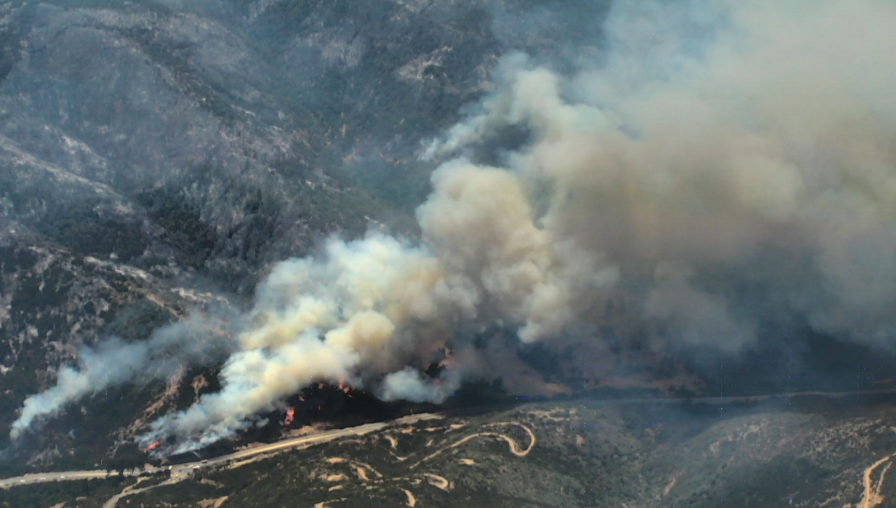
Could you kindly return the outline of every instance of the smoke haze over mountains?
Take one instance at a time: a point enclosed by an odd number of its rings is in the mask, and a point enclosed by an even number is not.
[[[598,341],[606,302],[625,298],[625,319],[647,338],[648,350],[681,353],[698,346],[734,356],[756,345],[759,332],[796,314],[817,332],[891,351],[896,347],[896,98],[896,70],[891,60],[896,48],[896,5],[883,0],[773,2],[724,0],[713,3],[614,1],[604,25],[599,58],[583,50],[569,71],[518,53],[505,56],[493,72],[494,91],[445,134],[425,147],[423,158],[439,165],[432,175],[432,193],[416,211],[420,238],[398,238],[376,230],[357,240],[329,239],[316,255],[279,262],[256,290],[254,304],[246,316],[226,317],[236,332],[220,375],[221,391],[204,395],[193,407],[158,418],[140,441],[145,445],[174,436],[179,444],[165,453],[188,451],[235,435],[308,384],[346,382],[389,399],[443,402],[463,379],[488,376],[476,361],[432,379],[418,373],[450,351],[459,359],[474,349],[470,337],[495,323],[526,345]],[[113,340],[81,354],[78,369],[61,368],[57,387],[28,399],[12,433],[17,437],[36,420],[55,415],[68,403],[102,388],[166,369],[152,363],[155,347],[174,352],[173,361],[200,363],[219,356],[220,342],[200,343],[181,326],[165,329],[145,344],[123,346]],[[121,369],[98,376],[101,364],[115,364]]]

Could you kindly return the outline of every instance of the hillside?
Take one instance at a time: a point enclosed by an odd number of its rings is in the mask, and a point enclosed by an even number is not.
[[[813,399],[720,407],[684,402],[693,397],[878,390],[896,385],[893,263],[896,259],[893,127],[883,59],[891,39],[883,29],[870,53],[856,36],[820,41],[837,7],[820,1],[818,20],[801,25],[802,13],[746,10],[731,18],[653,2],[629,20],[622,0],[12,0],[0,4],[0,478],[54,471],[121,469],[202,460],[310,430],[349,427],[432,411],[443,418],[345,439],[235,467],[202,469],[187,479],[122,497],[117,506],[277,507],[298,500],[309,506],[655,506],[847,506],[894,492],[884,480],[893,448],[891,398]],[[100,506],[134,479],[0,490],[0,508]],[[38,393],[64,400],[14,427]],[[843,34],[873,16],[859,10],[843,18]],[[93,361],[95,386],[72,373]],[[172,349],[151,349],[164,334],[179,335]],[[768,40],[805,59],[791,66]],[[216,396],[230,386],[247,410]],[[659,404],[614,404],[634,397],[657,398]],[[802,45],[785,38],[789,30],[807,30]]]

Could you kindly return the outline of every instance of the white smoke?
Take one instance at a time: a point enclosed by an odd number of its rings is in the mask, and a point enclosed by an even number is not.
[[[387,401],[406,400],[419,403],[425,402],[442,403],[460,386],[461,379],[460,375],[446,374],[438,381],[429,381],[424,379],[416,369],[406,368],[400,371],[389,374],[382,380],[382,399]]]
[[[186,451],[232,435],[306,385],[323,380],[377,388],[388,398],[440,401],[457,385],[448,380],[425,380],[415,370],[432,362],[451,338],[498,320],[524,342],[549,340],[594,320],[612,293],[625,292],[633,303],[626,311],[658,340],[679,348],[705,344],[732,353],[752,344],[766,308],[802,314],[817,330],[868,343],[894,346],[896,331],[896,148],[896,67],[890,63],[896,49],[896,4],[885,0],[832,0],[679,2],[623,0],[615,3],[606,27],[608,51],[600,66],[585,63],[578,74],[565,77],[520,55],[505,58],[496,73],[497,91],[470,117],[428,148],[427,156],[450,159],[433,173],[433,193],[417,212],[423,240],[413,243],[375,233],[353,243],[332,239],[319,256],[281,262],[259,287],[254,309],[242,320],[239,344],[221,371],[222,391],[203,396],[192,408],[157,420],[144,441],[180,437],[174,451]],[[526,130],[530,136],[522,146],[506,147],[493,165],[480,164],[475,156],[508,129]],[[769,303],[763,306],[745,304],[760,297]],[[74,396],[61,392],[47,397],[65,399]]]
[[[220,362],[232,348],[227,331],[219,328],[219,323],[199,314],[193,314],[185,321],[158,329],[149,339],[139,342],[125,342],[115,337],[105,340],[93,348],[85,347],[78,352],[78,367],[62,366],[57,373],[57,385],[50,389],[26,399],[19,417],[12,425],[10,434],[13,439],[19,438],[35,423],[59,414],[68,404],[111,387],[136,379],[166,379],[183,363],[198,365]]]
[[[142,371],[147,347],[147,343],[126,344],[117,339],[111,339],[104,343],[95,351],[88,348],[82,349],[78,354],[79,365],[78,369],[67,366],[60,368],[57,374],[57,386],[26,399],[19,418],[11,425],[11,437],[16,440],[37,420],[57,415],[70,401],[78,400],[89,394],[96,393],[110,386],[119,384],[135,377],[136,372]],[[106,364],[113,366],[107,369]]]

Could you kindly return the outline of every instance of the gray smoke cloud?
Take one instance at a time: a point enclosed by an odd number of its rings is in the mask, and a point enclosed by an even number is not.
[[[632,303],[625,311],[657,340],[672,347],[709,346],[733,354],[754,343],[759,324],[776,312],[797,312],[816,329],[847,339],[890,347],[896,344],[896,138],[896,68],[890,63],[896,48],[896,4],[882,0],[796,0],[792,2],[718,0],[714,2],[616,1],[605,25],[607,49],[599,62],[580,62],[578,72],[565,76],[520,54],[505,58],[495,73],[496,91],[471,115],[426,149],[427,158],[445,160],[432,175],[433,193],[416,212],[422,235],[420,242],[374,233],[354,242],[331,239],[319,255],[281,262],[258,288],[254,309],[240,320],[236,347],[220,372],[221,392],[204,395],[192,408],[160,418],[142,439],[146,444],[175,435],[179,443],[167,452],[187,451],[232,436],[310,382],[345,382],[378,390],[388,399],[441,401],[457,386],[453,380],[426,380],[417,373],[455,337],[498,321],[525,343],[549,341],[595,321],[606,300],[624,293]],[[510,129],[529,133],[522,146],[505,147],[485,165],[476,156]],[[72,399],[58,386],[47,399]]]
[[[517,180],[544,191],[542,229],[557,239],[570,239],[621,273],[620,288],[641,304],[639,317],[666,331],[665,340],[707,344],[733,352],[754,342],[759,316],[739,299],[735,288],[750,287],[777,308],[799,312],[818,330],[869,344],[896,345],[896,152],[896,101],[887,90],[896,83],[896,69],[886,63],[896,49],[896,35],[887,26],[896,19],[896,6],[885,2],[871,0],[854,2],[615,2],[606,26],[609,50],[601,67],[585,65],[575,76],[562,76],[520,54],[505,60],[499,72],[503,84],[478,112],[428,149],[429,157],[444,157],[486,144],[511,127],[530,131],[529,143],[502,156]]]

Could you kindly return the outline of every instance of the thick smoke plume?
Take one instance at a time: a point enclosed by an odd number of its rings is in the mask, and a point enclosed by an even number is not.
[[[157,420],[144,440],[148,444],[172,434],[189,438],[170,451],[181,452],[228,437],[252,424],[254,415],[276,409],[284,398],[315,382],[345,382],[361,388],[371,380],[383,379],[379,391],[385,400],[443,401],[460,383],[457,375],[428,381],[406,366],[424,367],[439,356],[448,340],[465,329],[500,317],[520,327],[521,338],[536,340],[561,331],[577,290],[594,290],[615,280],[612,272],[585,270],[591,265],[573,255],[571,247],[551,241],[548,235],[534,224],[535,216],[523,187],[508,172],[457,161],[440,169],[434,178],[436,193],[419,211],[420,222],[431,241],[425,248],[378,234],[349,243],[333,238],[319,256],[281,262],[258,289],[256,306],[247,319],[246,329],[239,337],[241,350],[233,354],[221,370],[222,391],[204,396],[192,409]],[[556,307],[557,313],[544,312]]]
[[[543,207],[539,224],[558,241],[569,240],[622,275],[618,287],[640,302],[639,317],[662,332],[663,340],[689,344],[708,344],[731,352],[755,342],[757,325],[777,312],[796,312],[819,331],[889,348],[896,344],[896,131],[896,101],[887,90],[896,83],[896,68],[886,63],[896,49],[896,35],[886,27],[896,19],[896,5],[873,0],[854,2],[658,2],[616,2],[606,27],[610,49],[602,65],[565,78],[520,56],[505,59],[500,71],[504,83],[477,115],[460,124],[427,152],[432,157],[455,153],[471,146],[487,146],[510,128],[529,131],[529,143],[502,156],[516,178],[527,184]]]
[[[655,343],[672,349],[706,345],[731,354],[754,344],[759,326],[787,313],[802,316],[814,329],[846,339],[888,347],[896,345],[896,85],[896,4],[886,0],[796,0],[791,2],[722,0],[715,2],[617,1],[605,26],[606,49],[601,62],[581,62],[575,75],[562,75],[519,54],[505,58],[496,73],[497,89],[474,113],[429,148],[426,156],[445,160],[433,174],[433,194],[417,211],[422,241],[406,241],[374,233],[359,241],[331,240],[319,256],[281,262],[259,288],[254,309],[241,321],[238,345],[221,372],[222,391],[204,396],[191,408],[156,421],[144,441],[180,437],[175,451],[184,451],[225,438],[250,425],[257,414],[279,408],[284,398],[313,382],[346,382],[372,389],[386,398],[441,401],[458,385],[458,378],[427,380],[416,371],[438,357],[448,342],[497,321],[525,342],[545,341],[587,329],[609,297],[623,293],[632,304],[626,310]],[[28,401],[25,414],[34,415],[35,399],[69,400],[80,395],[57,387]],[[526,133],[526,141],[494,151],[508,133]],[[25,428],[34,416],[24,416],[15,429]]]

